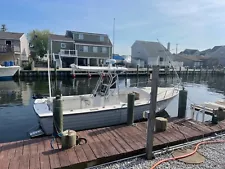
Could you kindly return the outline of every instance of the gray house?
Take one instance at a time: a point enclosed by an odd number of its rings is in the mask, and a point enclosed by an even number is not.
[[[29,55],[30,54],[29,47],[29,43],[27,38],[25,34],[23,33],[8,32],[4,32],[0,31],[0,64],[1,64],[5,61],[14,61],[18,64],[20,64],[24,61],[28,61]]]
[[[87,32],[69,31],[70,30],[66,31],[66,35],[54,35],[52,33],[49,37],[49,44],[48,46],[53,60],[58,60],[62,67],[69,67],[70,64],[75,63],[79,65],[85,65],[96,66],[100,65],[104,63],[106,59],[108,59],[112,57],[112,44],[108,36],[109,35],[104,34],[90,33]]]
[[[152,42],[136,40],[132,46],[131,49],[131,55],[132,63],[135,64],[135,63],[141,65],[139,64],[143,64],[141,66],[151,65],[150,66],[154,65],[165,66],[169,66],[170,62],[169,56],[170,58],[171,54],[168,48],[167,50],[164,46],[157,42]]]
[[[174,61],[181,62],[183,62],[183,66],[187,66],[191,68],[201,68],[199,67],[203,66],[205,59],[203,56],[186,55],[182,54],[175,54],[173,55],[172,56]]]

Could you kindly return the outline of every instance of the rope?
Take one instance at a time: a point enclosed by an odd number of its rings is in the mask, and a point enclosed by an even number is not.
[[[196,145],[194,150],[193,151],[193,152],[183,155],[175,157],[173,157],[161,160],[154,164],[150,169],[154,169],[161,164],[165,162],[168,162],[172,160],[176,160],[188,157],[196,153],[200,145],[209,144],[224,143],[225,143],[225,140],[219,140],[215,141],[204,141],[200,142]]]

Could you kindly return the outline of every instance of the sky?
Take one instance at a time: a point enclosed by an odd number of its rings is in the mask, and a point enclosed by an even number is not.
[[[115,18],[115,53],[131,55],[131,47],[135,40],[158,41],[166,46],[167,42],[171,42],[171,52],[175,53],[176,44],[178,44],[178,52],[187,48],[203,50],[218,45],[225,45],[225,0],[113,0],[109,1],[105,0],[10,0],[1,2],[0,19],[0,24],[6,24],[8,31],[15,32],[22,32],[27,33],[35,29],[47,29],[56,34],[60,34],[64,35],[67,30],[83,31],[108,34],[112,42],[113,39],[113,18]]]

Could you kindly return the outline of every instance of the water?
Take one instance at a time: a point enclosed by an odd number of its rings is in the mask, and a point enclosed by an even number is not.
[[[34,112],[32,107],[33,101],[32,96],[34,93],[38,93],[48,95],[48,83],[47,79],[27,79],[16,81],[0,82],[0,142],[12,141],[24,139],[29,138],[27,132],[38,125],[38,121],[37,117]],[[188,92],[188,109],[191,103],[202,103],[206,101],[215,101],[224,98],[225,83],[224,77],[200,76],[183,76],[182,80],[186,89]],[[89,79],[87,78],[79,78],[75,79],[66,79],[58,80],[57,83],[52,82],[53,95],[56,87],[60,89],[63,95],[70,95],[91,93],[98,79],[94,78]],[[120,88],[127,86],[148,86],[151,84],[147,82],[147,77],[141,77],[137,80],[136,78],[120,78]],[[177,115],[178,96],[170,104],[166,109],[170,116],[173,117]],[[170,86],[173,84],[178,82],[178,78],[166,78],[166,80],[163,76],[160,80],[160,86]],[[190,118],[190,111],[191,110],[187,109],[187,114]],[[206,119],[210,120],[210,117],[206,117]],[[200,115],[198,119],[201,119]]]

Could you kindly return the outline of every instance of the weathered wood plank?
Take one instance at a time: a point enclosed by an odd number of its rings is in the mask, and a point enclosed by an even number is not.
[[[78,158],[78,160],[81,164],[81,162],[85,162],[88,161],[88,160],[81,146],[77,146],[74,148],[77,156]]]
[[[68,158],[71,164],[77,164],[79,162],[78,159],[78,158],[75,152],[74,148],[71,148],[67,150]]]
[[[82,146],[83,151],[84,151],[86,156],[89,161],[91,161],[97,159],[97,158],[89,145],[90,144],[86,144]]]
[[[16,156],[18,157],[14,157],[14,158],[10,160],[9,169],[18,169],[18,167],[20,163],[20,157]],[[0,165],[1,167],[1,163]]]
[[[41,169],[40,159],[38,158],[40,158],[39,155],[40,154],[31,154],[30,159],[30,164],[29,162],[30,169]]]
[[[40,162],[41,169],[50,169],[51,168],[50,159],[48,155],[39,154]]]
[[[24,154],[24,155],[20,157],[20,160],[19,167],[17,168],[22,169],[29,169],[29,154],[27,155]]]
[[[53,152],[49,154],[50,161],[50,165],[52,169],[53,168],[61,167],[59,160],[58,154],[56,150],[55,151],[51,151]]]
[[[63,151],[59,151],[58,154],[60,165],[62,167],[69,166],[71,164],[68,156],[67,152],[62,150]]]

